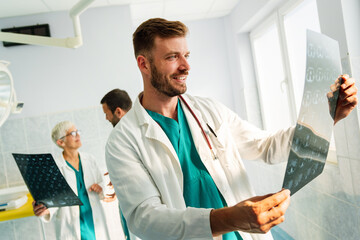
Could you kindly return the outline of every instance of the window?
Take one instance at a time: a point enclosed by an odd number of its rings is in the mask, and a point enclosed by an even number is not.
[[[291,1],[288,5],[276,10],[271,16],[260,24],[257,28],[252,31],[250,35],[255,64],[256,75],[259,92],[263,125],[265,129],[272,131],[295,124],[297,119],[301,104],[304,86],[306,57],[306,28],[320,33],[320,27],[317,9],[316,0]],[[336,161],[334,138],[332,137],[328,159],[333,162]]]
[[[278,36],[278,29],[275,23],[273,23],[267,27],[265,31],[253,41],[254,55],[256,62],[258,87],[260,92],[260,102],[262,103],[261,110],[262,110],[263,122],[264,127],[269,130],[276,130],[291,125],[291,115],[289,111],[290,109],[287,92],[285,88],[286,80],[285,81],[284,67],[282,61],[281,48]],[[277,117],[279,116],[284,116],[281,118]]]

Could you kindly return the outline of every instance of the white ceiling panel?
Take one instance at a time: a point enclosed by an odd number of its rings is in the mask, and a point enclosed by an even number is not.
[[[211,10],[211,12],[216,12],[223,11],[228,13],[237,5],[238,1],[239,0],[215,0]]]
[[[213,1],[214,0],[169,0],[165,2],[164,14],[165,15],[163,16],[168,18],[174,16],[190,15],[195,14],[207,13],[211,8]]]
[[[46,5],[52,10],[50,11],[57,11],[68,10],[78,2],[78,0],[60,0],[62,1],[56,0],[43,0]]]
[[[43,0],[46,5],[53,11],[67,11],[69,10],[79,2],[79,0]],[[90,8],[92,7],[107,6],[109,5],[108,0],[96,0],[90,4]],[[30,0],[26,0],[28,1]]]
[[[221,17],[227,15],[236,5],[241,0],[96,0],[89,6],[92,7],[108,6],[117,5],[129,5],[131,10],[131,15],[135,24],[137,23],[153,17],[162,17],[171,20],[180,20],[184,21],[189,20],[197,20],[207,18]],[[80,0],[0,0],[0,18],[42,13],[56,11],[68,11]]]
[[[137,19],[137,21],[140,21],[155,17],[163,17],[163,8],[164,6],[161,0],[157,2],[152,3],[134,4],[130,5],[131,13],[131,15],[133,19]]]
[[[91,2],[90,8],[93,7],[100,7],[104,6],[119,5],[117,4],[109,4],[108,0],[95,0],[92,4]]]
[[[1,0],[0,7],[0,17],[9,17],[25,15],[40,13],[50,11],[44,3],[40,0]]]
[[[107,0],[110,5],[121,5],[130,4],[147,3],[157,3],[165,1],[166,0]]]
[[[230,10],[220,11],[210,11],[209,14],[208,12],[204,18],[215,18],[222,17],[227,15],[231,12],[231,8]]]

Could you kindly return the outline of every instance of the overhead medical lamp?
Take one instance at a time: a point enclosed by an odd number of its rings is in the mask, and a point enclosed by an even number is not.
[[[85,11],[94,0],[81,0],[70,9],[69,14],[72,19],[73,23],[75,37],[63,38],[65,39],[40,36],[31,35],[15,33],[5,32],[0,32],[0,41],[21,43],[38,45],[53,46],[71,48],[76,48],[82,45],[82,37],[79,16],[83,11]]]
[[[12,111],[12,113],[20,113],[23,106],[23,102],[17,102],[15,91],[14,89],[12,76],[10,72],[7,67],[10,63],[5,61],[0,60],[0,128]]]

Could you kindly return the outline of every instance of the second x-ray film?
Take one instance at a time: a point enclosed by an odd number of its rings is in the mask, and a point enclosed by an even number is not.
[[[330,90],[330,85],[333,84],[341,73],[341,65],[339,47],[337,41],[319,33],[307,30],[307,51],[306,64],[305,85],[301,107],[294,134],[290,151],[283,184],[283,188],[289,189],[292,195],[319,175],[323,171],[329,148],[332,130],[334,122],[333,117],[334,117],[339,90],[335,91],[331,96],[326,96]]]
[[[61,173],[51,154],[18,154],[12,153],[13,156],[16,162],[24,180],[31,194],[37,203],[43,203],[47,208],[54,207],[60,207],[78,205],[83,205],[80,200],[70,187]]]

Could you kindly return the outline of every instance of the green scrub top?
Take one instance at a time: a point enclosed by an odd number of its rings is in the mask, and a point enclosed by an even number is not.
[[[123,214],[122,213],[121,209],[119,209],[119,213],[121,218],[121,222],[123,230],[125,237],[126,240],[130,240],[131,239],[130,236],[129,231],[128,229],[126,220]]]
[[[215,209],[227,206],[226,202],[206,168],[202,162],[194,144],[190,129],[179,100],[177,105],[178,113],[178,121],[164,116],[155,112],[148,110],[147,111],[152,118],[159,124],[166,134],[173,146],[178,156],[182,170],[184,183],[183,188],[183,194],[186,206],[200,208],[213,208]],[[242,239],[238,232],[231,232],[223,235],[223,240],[240,240]]]
[[[74,171],[76,176],[78,195],[79,198],[83,204],[83,205],[80,206],[80,224],[81,236],[81,240],[96,240],[93,220],[92,211],[89,199],[84,181],[83,173],[82,168],[80,156],[79,154],[79,171],[76,170],[70,163],[66,161],[66,162]]]

